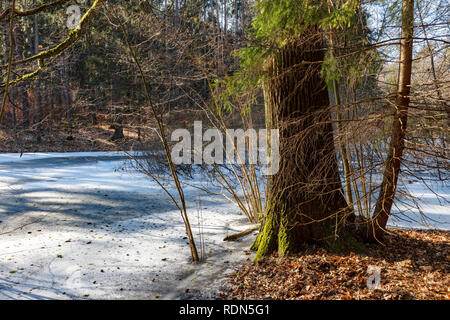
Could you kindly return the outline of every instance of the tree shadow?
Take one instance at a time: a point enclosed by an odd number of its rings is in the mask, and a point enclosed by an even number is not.
[[[391,263],[406,261],[411,264],[412,268],[430,267],[434,270],[445,268],[450,273],[450,264],[448,260],[448,254],[450,251],[450,244],[448,241],[449,235],[449,231],[439,230],[414,230],[390,229],[385,235],[382,244],[366,244],[369,250],[367,255],[376,258],[383,259]]]
[[[0,300],[15,300],[19,299],[24,300],[55,300],[56,298],[46,295],[33,293],[32,290],[47,292],[51,292],[58,296],[64,295],[68,298],[74,298],[73,296],[53,287],[51,282],[42,279],[34,281],[25,282],[21,281],[20,286],[21,290],[17,288],[17,282],[4,278],[0,278]]]

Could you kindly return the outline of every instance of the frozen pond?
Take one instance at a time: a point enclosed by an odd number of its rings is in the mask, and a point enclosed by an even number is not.
[[[64,153],[8,154],[0,154],[0,191],[2,195],[0,206],[0,299],[165,299],[199,297],[199,289],[204,297],[213,297],[225,274],[231,271],[233,264],[247,261],[254,256],[246,251],[254,239],[254,234],[232,243],[222,241],[226,235],[246,229],[249,225],[245,217],[239,211],[220,196],[200,194],[198,189],[187,187],[185,191],[191,221],[198,246],[199,222],[202,226],[205,242],[206,263],[196,265],[189,262],[190,254],[180,213],[157,184],[141,174],[122,171],[124,153]],[[441,206],[433,194],[416,181],[407,186],[415,196],[426,201],[423,207],[425,214],[436,222],[426,225],[415,222],[395,219],[389,224],[406,227],[438,227],[450,230],[450,206]],[[448,200],[449,187],[439,187],[438,192]],[[411,210],[406,213],[416,221],[418,212]]]
[[[199,210],[199,190],[192,188],[186,188],[190,219],[197,242],[199,233],[198,222],[202,225],[205,242],[206,263],[195,265],[189,262],[190,254],[180,213],[161,189],[145,176],[122,171],[124,155],[119,153],[72,153],[64,154],[42,153],[38,154],[0,154],[0,191],[2,195],[0,206],[0,299],[70,299],[74,298],[101,299],[164,299],[184,297],[195,294],[200,287],[204,296],[212,295],[218,283],[231,268],[234,262],[244,261],[252,257],[243,251],[249,247],[255,236],[251,235],[238,242],[232,243],[222,241],[224,237],[249,227],[245,217],[233,206],[220,197],[201,194]]]

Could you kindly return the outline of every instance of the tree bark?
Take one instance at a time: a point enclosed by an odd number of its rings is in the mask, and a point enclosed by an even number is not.
[[[265,84],[266,115],[275,115],[270,121],[279,129],[280,144],[279,148],[280,160],[278,173],[272,176],[267,199],[264,225],[253,247],[257,251],[256,260],[275,251],[283,255],[296,252],[303,243],[328,240],[338,235],[337,225],[344,221],[347,211],[347,206],[340,181],[333,136],[329,105],[328,91],[324,80],[320,73],[324,54],[324,43],[319,31],[315,28],[311,28],[300,37],[287,44],[274,55],[268,65],[268,78]]]
[[[398,178],[400,172],[405,140],[405,134],[407,126],[408,113],[412,66],[413,40],[414,6],[414,0],[402,0],[402,37],[400,45],[400,63],[399,67],[397,95],[395,105],[395,112],[391,138],[388,156],[386,160],[383,179],[369,230],[368,238],[373,241],[377,241],[382,239],[390,214],[396,190]]]

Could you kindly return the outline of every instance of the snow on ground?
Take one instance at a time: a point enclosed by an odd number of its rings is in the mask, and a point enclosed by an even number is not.
[[[1,153],[0,159],[0,163],[11,162],[25,161],[36,160],[40,160],[52,158],[62,158],[66,159],[71,158],[82,158],[93,157],[97,158],[106,157],[111,159],[114,158],[126,157],[125,153],[118,151],[110,151],[106,152],[74,152],[58,153],[52,152],[30,153],[22,153],[24,154],[16,153]]]
[[[237,242],[224,242],[223,238],[229,234],[241,231],[249,226],[244,216],[239,214],[238,210],[220,197],[201,194],[200,199],[201,209],[198,209],[199,191],[189,187],[185,190],[192,227],[199,247],[199,220],[203,231],[206,262],[197,265],[190,262],[190,253],[180,213],[161,189],[153,182],[140,174],[123,172],[123,153],[69,153],[65,154],[43,153],[36,154],[0,154],[0,191],[2,195],[0,206],[0,299],[148,299],[213,298],[228,272],[232,271],[233,265],[251,258],[244,250],[248,249],[254,238],[253,234]]]
[[[392,207],[392,217],[389,221],[388,225],[392,227],[423,229],[437,229],[450,230],[450,185],[446,183],[427,182],[427,186],[421,181],[413,179],[407,181],[399,186],[400,190],[409,194],[409,197],[399,197]],[[416,202],[420,205],[418,206],[413,202]]]
[[[225,276],[235,265],[252,259],[253,255],[246,252],[254,239],[255,233],[235,242],[224,242],[223,237],[250,227],[247,220],[239,211],[220,196],[201,194],[199,210],[199,190],[189,187],[185,189],[188,209],[194,233],[199,247],[199,219],[203,229],[206,262],[197,265],[190,262],[190,253],[180,213],[159,186],[143,175],[122,171],[124,154],[111,152],[90,153],[46,153],[24,154],[0,154],[0,190],[2,197],[0,204],[0,299],[152,299],[213,298],[225,280]],[[430,223],[443,229],[450,229],[450,206],[440,206],[435,196],[418,182],[413,182],[406,187],[418,198],[426,201],[424,209],[427,216],[442,223]],[[389,224],[406,227],[424,227],[414,222],[393,219]],[[440,186],[437,191],[448,200],[449,188]],[[408,216],[414,216],[419,211],[410,209]]]

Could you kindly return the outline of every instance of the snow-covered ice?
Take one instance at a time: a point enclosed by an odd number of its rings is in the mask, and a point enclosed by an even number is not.
[[[0,154],[0,190],[2,197],[0,204],[0,299],[150,299],[213,298],[233,266],[252,259],[253,255],[247,251],[255,237],[254,233],[236,242],[224,242],[223,238],[229,234],[241,231],[249,227],[247,220],[235,207],[220,196],[199,194],[199,190],[188,186],[185,190],[189,215],[199,248],[199,219],[203,228],[206,262],[197,265],[190,262],[190,254],[180,213],[160,187],[142,174],[122,170],[126,156],[119,152],[81,153]],[[416,181],[407,186],[414,196],[426,201],[423,207],[426,215],[439,222],[432,222],[431,226],[450,229],[450,210],[448,203],[441,206],[433,194]],[[425,227],[417,223],[394,219],[389,224],[407,227]],[[442,185],[437,191],[448,200],[449,188]],[[410,210],[407,214],[411,217],[419,211]]]
[[[223,238],[229,234],[241,231],[250,225],[235,207],[219,196],[200,195],[200,210],[198,189],[185,188],[189,215],[199,248],[199,219],[203,230],[206,262],[197,265],[190,262],[190,254],[180,213],[157,184],[141,174],[122,171],[124,153],[43,153],[36,154],[0,154],[0,191],[2,195],[0,206],[0,299],[171,299],[196,297],[213,298],[226,273],[231,271],[235,262],[243,262],[252,257],[245,252],[253,240],[255,235],[250,235],[237,242],[224,242]]]

